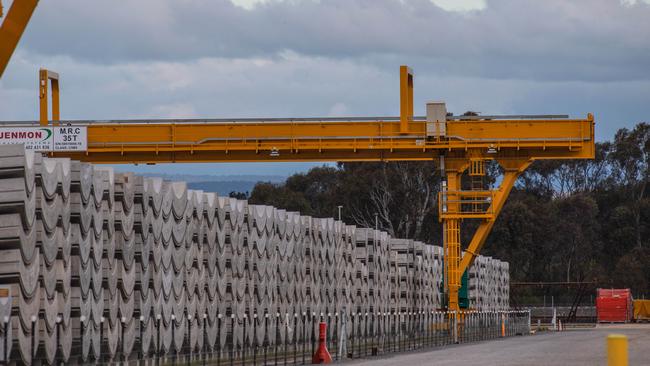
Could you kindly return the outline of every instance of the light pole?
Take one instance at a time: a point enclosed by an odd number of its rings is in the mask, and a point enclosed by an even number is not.
[[[337,206],[338,210],[338,220],[341,221],[341,211],[343,206],[341,205],[339,205]]]

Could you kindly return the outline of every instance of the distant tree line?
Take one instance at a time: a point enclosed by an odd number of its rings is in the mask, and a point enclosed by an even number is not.
[[[535,162],[518,180],[481,253],[510,261],[511,281],[594,281],[605,287],[631,287],[637,297],[650,297],[650,195],[648,187],[650,180],[650,123],[640,123],[632,129],[619,129],[612,141],[597,143],[595,160],[560,160]],[[407,237],[441,245],[441,226],[438,221],[438,198],[441,176],[437,162],[392,162],[388,163],[341,163],[334,167],[323,166],[289,177],[284,184],[258,183],[250,194],[250,203],[272,205],[318,217],[338,217],[338,206],[342,206],[342,219],[347,223],[367,227],[378,227],[397,237]],[[490,164],[485,186],[493,186],[499,179],[500,171],[496,164]],[[463,243],[468,244],[477,223],[469,221],[463,224]]]

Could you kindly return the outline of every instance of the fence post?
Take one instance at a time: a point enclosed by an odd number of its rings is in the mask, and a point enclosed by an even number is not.
[[[331,314],[329,311],[327,314],[327,320],[326,325],[327,323],[326,334],[326,345],[329,349],[330,341],[330,328],[332,324],[331,323]],[[332,349],[333,351],[333,348]]]
[[[387,337],[387,333],[388,319],[386,311],[382,312],[382,335],[381,333],[382,341],[382,353],[385,353],[387,349],[387,343],[386,345]]]
[[[242,364],[245,365],[247,345],[247,315],[248,314],[244,313],[243,318],[243,331],[242,352],[241,357],[242,361]]]
[[[476,328],[475,324],[476,318],[476,313],[473,309],[473,311],[471,311],[469,315],[470,317],[470,330],[469,328],[470,337],[469,341],[473,343],[476,339],[476,332],[475,334]]]
[[[284,355],[284,363],[286,366],[287,362],[287,355],[289,348],[289,313],[284,313],[284,343],[282,346],[282,352]]]
[[[280,337],[279,334],[280,330],[279,329],[279,316],[280,316],[279,312],[276,312],[276,323],[275,332],[274,353],[274,365],[277,366],[278,362],[278,345]]]
[[[381,322],[377,320],[379,315],[380,320],[381,312],[377,313],[376,311],[371,313],[372,318],[371,322],[372,338],[371,355],[378,355],[380,346],[379,337],[379,333],[381,328],[379,324]]]
[[[234,337],[235,319],[235,315],[233,312],[231,315],[231,332],[230,341],[231,339],[230,346],[230,365],[233,366],[234,362],[234,357],[235,349],[234,351],[235,343]]]
[[[353,315],[353,320],[352,318],[353,324],[353,332],[352,339],[353,337],[352,352],[352,358],[354,358],[357,354],[357,350],[355,350],[356,346],[358,343],[358,337],[359,329],[357,328],[360,314],[355,312]]]
[[[364,317],[364,331],[363,335],[364,349],[364,356],[367,357],[368,353],[368,314],[369,313],[365,312]]]
[[[257,356],[258,341],[257,338],[257,314],[256,311],[253,315],[253,346],[253,365],[256,366]]]
[[[466,314],[465,324],[466,342],[469,343],[473,341],[473,311],[467,311]]]
[[[187,314],[187,338],[188,350],[186,358],[188,365],[191,358],[193,349],[191,342],[191,326],[192,320],[193,318],[191,314]]]
[[[4,332],[4,346],[3,351],[4,355],[3,356],[3,360],[5,364],[9,365],[8,354],[8,349],[7,351],[8,346],[9,318],[8,316],[4,316],[3,320],[4,328],[3,326]]]
[[[298,332],[297,327],[298,323],[298,313],[294,313],[294,324],[293,331],[294,329],[293,337],[294,343],[293,347],[294,355],[294,364],[297,364],[297,358],[298,338]]]
[[[333,345],[335,348],[335,360],[338,361],[339,359],[339,352],[340,348],[338,342],[339,344],[339,337],[338,333],[340,328],[338,318],[338,312],[335,312],[335,326],[333,330]]]
[[[140,350],[140,359],[144,359],[144,350],[143,333],[143,329],[142,329],[144,321],[144,316],[141,315],[139,318],[140,321],[139,326],[139,332]],[[57,333],[58,331],[58,323],[59,323],[57,318]],[[57,348],[58,346],[58,339],[57,340]],[[57,337],[58,338],[58,334]]]
[[[302,363],[305,364],[306,343],[306,312],[303,312],[302,315]]]
[[[416,349],[417,326],[417,311],[415,311],[411,313],[411,340],[412,346],[411,344],[412,349]]]
[[[419,319],[418,324],[419,328],[418,343],[418,348],[424,348],[426,339],[425,334],[425,325],[424,327],[425,321],[425,316],[426,312],[421,310],[420,309],[419,315]]]
[[[268,311],[265,311],[264,330],[264,356],[263,354],[264,360],[264,365],[267,366],[267,355],[269,342],[268,331],[268,318],[269,316]]]
[[[338,343],[337,350],[337,361],[346,357],[347,349],[348,336],[347,331],[347,319],[348,313],[346,307],[343,307],[341,311],[341,318],[340,325],[341,326],[337,325],[337,331],[336,335]],[[338,311],[336,315],[338,319]]]
[[[202,321],[203,329],[203,363],[205,366],[207,359],[208,348],[207,329],[207,318],[208,316],[205,312],[203,315],[203,323]]]
[[[454,343],[457,344],[459,343],[458,324],[459,326],[459,315],[457,311],[453,311],[453,325]]]
[[[397,334],[397,350],[398,352],[402,352],[402,312],[400,311],[398,316],[397,317],[397,322],[399,329],[398,327]]]
[[[393,341],[392,341],[394,337],[393,327],[391,325],[391,317],[394,316],[389,309],[388,318],[387,317],[388,323],[388,350],[390,351],[394,351],[393,346]]]
[[[218,313],[217,316],[217,365],[220,366],[221,362],[222,352],[221,345],[222,341],[221,336],[222,318],[222,314]]]

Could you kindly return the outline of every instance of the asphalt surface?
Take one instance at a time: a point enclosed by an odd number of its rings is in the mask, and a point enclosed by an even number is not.
[[[521,336],[498,340],[446,347],[430,351],[396,354],[388,356],[349,361],[345,365],[371,365],[375,366],[390,365],[416,366],[423,365],[496,365],[500,366],[523,365],[607,365],[606,339],[608,334],[618,333],[628,336],[629,350],[629,365],[650,365],[650,324],[628,325],[607,325],[589,329],[569,330],[558,333],[544,332],[529,336]]]

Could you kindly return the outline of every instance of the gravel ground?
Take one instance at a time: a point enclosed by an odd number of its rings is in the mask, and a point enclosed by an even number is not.
[[[502,340],[489,341],[465,345],[459,345],[431,351],[417,352],[346,362],[350,365],[371,365],[375,366],[388,365],[416,366],[421,365],[496,365],[500,366],[519,365],[607,365],[606,342],[607,335],[613,333],[624,334],[628,336],[630,365],[650,365],[650,324],[610,325],[587,329],[571,330],[559,333],[546,332],[524,337],[515,337]]]

